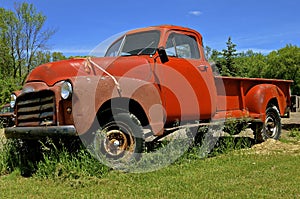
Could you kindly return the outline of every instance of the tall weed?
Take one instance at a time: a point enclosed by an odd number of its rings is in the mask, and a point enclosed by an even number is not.
[[[10,139],[5,142],[1,141],[0,154],[0,175],[7,174],[20,170],[21,175],[25,175],[29,176],[33,175],[38,178],[49,179],[76,179],[88,177],[95,177],[100,178],[107,174],[111,169],[98,161],[78,140],[48,139],[38,142],[28,142],[20,140],[14,140]],[[236,134],[236,128],[241,126],[239,122],[238,126],[232,122],[226,129],[235,133],[228,133],[228,135],[217,138],[213,137],[213,132],[210,132],[207,127],[202,127],[198,129],[198,134],[192,138],[194,142],[190,140],[180,140],[176,141],[170,146],[166,143],[162,142],[158,146],[147,148],[152,151],[146,152],[140,162],[136,163],[137,167],[143,170],[148,168],[154,162],[158,167],[170,164],[180,164],[183,162],[211,157],[230,152],[234,150],[250,147],[253,143],[252,138],[242,137],[236,137],[231,134]],[[212,140],[212,143],[208,142],[202,140],[209,135],[208,140]],[[210,131],[223,131],[217,128]],[[298,136],[298,133],[293,133],[293,136]],[[189,148],[184,149],[182,148],[189,146]],[[154,153],[158,151],[159,149],[160,153]],[[168,154],[168,158],[164,157]],[[180,157],[175,159],[172,157]],[[215,146],[210,146],[211,144]]]
[[[9,174],[15,171],[20,171],[19,173],[24,176],[33,176],[40,178],[67,178],[76,179],[82,177],[89,177],[93,176],[97,177],[101,177],[109,171],[109,168],[103,165],[93,157],[92,157],[88,151],[79,145],[77,147],[68,145],[65,145],[60,142],[49,140],[38,143],[34,148],[31,144],[30,148],[25,141],[9,139],[4,142],[1,139],[0,156],[0,175]]]
[[[0,142],[1,143],[0,152],[0,173],[1,175],[6,174],[8,174],[14,171],[15,170],[17,170],[22,167],[21,166],[20,153],[18,149],[18,142],[17,144],[16,140],[5,140],[3,137]]]
[[[44,144],[42,145],[43,151],[43,156],[42,161],[39,162],[37,166],[37,170],[35,174],[36,177],[58,179],[56,178],[65,179],[76,179],[84,177],[98,177],[100,178],[107,173],[110,169],[104,165],[103,165],[96,159],[79,143],[75,148],[70,148],[69,146],[65,146],[63,143],[59,143],[59,147],[57,147],[56,143],[50,142],[48,140],[48,147]]]

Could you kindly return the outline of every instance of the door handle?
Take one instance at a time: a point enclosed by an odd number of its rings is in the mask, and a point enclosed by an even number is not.
[[[202,72],[207,72],[208,66],[204,65],[200,65],[199,67],[198,65],[198,69]]]

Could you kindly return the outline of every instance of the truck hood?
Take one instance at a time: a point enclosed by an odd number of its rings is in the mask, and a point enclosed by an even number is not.
[[[86,58],[74,59],[66,60],[55,62],[48,63],[41,65],[37,67],[31,72],[27,78],[26,82],[36,82],[40,81],[45,82],[48,86],[52,86],[59,81],[76,78],[76,76],[99,76],[106,75],[103,71],[103,69],[109,73],[114,76],[121,76],[132,77],[144,80],[148,78],[151,73],[151,69],[149,60],[145,57],[139,56],[132,56],[128,57],[111,57],[91,58],[92,62],[96,63],[98,66],[89,62]]]

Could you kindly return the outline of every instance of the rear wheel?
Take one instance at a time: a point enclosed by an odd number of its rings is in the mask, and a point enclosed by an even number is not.
[[[117,113],[106,122],[96,131],[93,143],[94,152],[98,159],[102,162],[112,167],[121,167],[128,166],[129,162],[135,161],[139,159],[144,148],[143,130],[141,124],[137,118],[133,114],[127,113]]]
[[[264,123],[258,124],[256,124],[254,129],[255,137],[256,142],[262,142],[270,138],[278,140],[280,138],[281,132],[281,118],[278,110],[276,106],[269,106],[266,110],[266,117]]]

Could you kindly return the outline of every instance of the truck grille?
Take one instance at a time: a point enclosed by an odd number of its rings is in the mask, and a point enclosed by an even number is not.
[[[55,125],[55,100],[54,93],[48,90],[46,91],[27,93],[21,96],[17,99],[16,106],[17,111],[16,116],[16,125],[19,126],[48,126]]]

